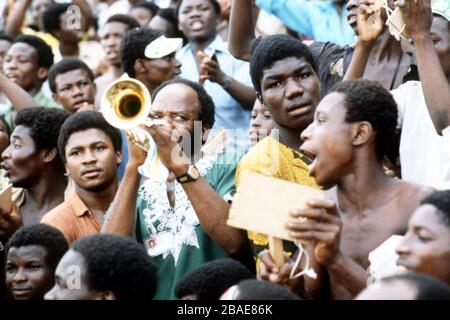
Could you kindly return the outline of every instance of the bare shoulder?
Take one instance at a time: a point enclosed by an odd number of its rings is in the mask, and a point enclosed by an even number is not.
[[[415,183],[410,182],[401,180],[398,180],[399,187],[401,188],[401,192],[404,196],[419,202],[423,200],[423,198],[424,198],[435,191],[437,190],[431,187],[422,185]]]

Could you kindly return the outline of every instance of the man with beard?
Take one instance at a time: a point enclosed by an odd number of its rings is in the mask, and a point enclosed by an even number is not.
[[[99,232],[103,223],[103,218],[117,191],[118,183],[117,168],[121,161],[121,138],[120,131],[108,124],[101,114],[95,111],[84,111],[71,115],[61,128],[61,132],[58,142],[58,148],[65,164],[67,175],[71,177],[75,186],[75,191],[71,197],[45,215],[41,221],[59,229],[65,236],[69,244],[82,237],[95,234]]]
[[[226,222],[230,205],[226,201],[234,191],[234,174],[238,157],[225,152],[201,157],[201,146],[206,140],[209,130],[214,125],[214,103],[201,85],[188,80],[176,79],[165,83],[155,91],[152,111],[149,118],[164,120],[165,124],[147,129],[155,141],[161,161],[176,181],[172,183],[150,176],[139,189],[140,176],[137,168],[144,163],[146,155],[140,148],[129,144],[130,156],[124,176],[111,209],[111,213],[105,221],[102,231],[130,237],[134,235],[138,241],[144,244],[149,254],[153,256],[158,267],[158,286],[156,299],[175,299],[174,288],[178,280],[189,271],[209,261],[225,258],[229,255],[252,259],[249,255],[245,255],[246,243],[241,231],[227,226]],[[185,149],[181,150],[180,141]]]

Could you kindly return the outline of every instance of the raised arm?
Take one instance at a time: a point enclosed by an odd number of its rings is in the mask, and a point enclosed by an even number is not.
[[[253,0],[232,0],[231,10],[229,24],[229,31],[228,48],[230,52],[235,58],[246,61],[250,61],[251,53],[251,43],[255,36],[254,30],[255,28],[255,22],[257,15],[257,8],[253,6]]]
[[[16,37],[21,34],[21,30],[25,17],[26,12],[32,1],[33,0],[19,0],[14,3],[13,9],[7,19],[4,30],[5,33],[13,37]]]
[[[371,51],[378,37],[383,31],[383,23],[381,16],[381,12],[374,13],[372,9],[369,8],[369,5],[373,4],[375,0],[364,0],[360,2],[357,20],[358,36],[351,62],[343,78],[344,81],[358,79],[363,77],[365,68]],[[373,21],[373,24],[370,22]]]
[[[431,119],[438,134],[442,135],[442,131],[450,125],[450,86],[448,78],[450,76],[445,74],[438,55],[436,51],[430,31],[433,17],[431,13],[431,9],[430,0],[417,1],[419,2],[408,1],[404,1],[404,3],[400,8],[406,22],[406,28],[414,43],[419,74],[426,103]],[[448,52],[445,59],[450,59]],[[445,36],[436,34],[436,37]],[[446,27],[444,32],[449,32]]]
[[[4,93],[4,94],[9,100],[13,106],[15,111],[19,111],[28,107],[38,106],[38,104],[27,91],[26,91],[21,87],[12,81],[7,78],[7,77],[0,73],[0,91]]]
[[[138,172],[138,167],[144,163],[146,156],[145,152],[127,141],[129,153],[129,158],[122,181],[119,187],[110,209],[111,210],[103,224],[101,232],[104,233],[111,233],[129,237],[133,236],[135,229],[136,201],[139,184],[141,175]]]

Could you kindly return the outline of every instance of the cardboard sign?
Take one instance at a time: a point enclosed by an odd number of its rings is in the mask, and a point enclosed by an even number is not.
[[[12,210],[12,184],[10,184],[2,190],[0,192],[0,210],[2,210],[4,212],[10,213]]]
[[[251,231],[286,240],[292,241],[285,226],[287,222],[295,219],[290,216],[290,211],[294,209],[301,209],[307,207],[306,202],[311,199],[324,199],[324,191],[294,183],[266,176],[252,172],[244,172],[242,175],[241,183],[233,199],[227,224],[234,227]]]

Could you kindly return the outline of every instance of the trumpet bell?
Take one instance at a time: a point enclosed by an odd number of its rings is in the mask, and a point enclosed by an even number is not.
[[[140,81],[129,78],[127,79],[119,79],[112,83],[105,91],[102,96],[101,103],[101,111],[106,121],[116,128],[123,129],[132,129],[144,122],[151,110],[151,97],[146,87]]]

